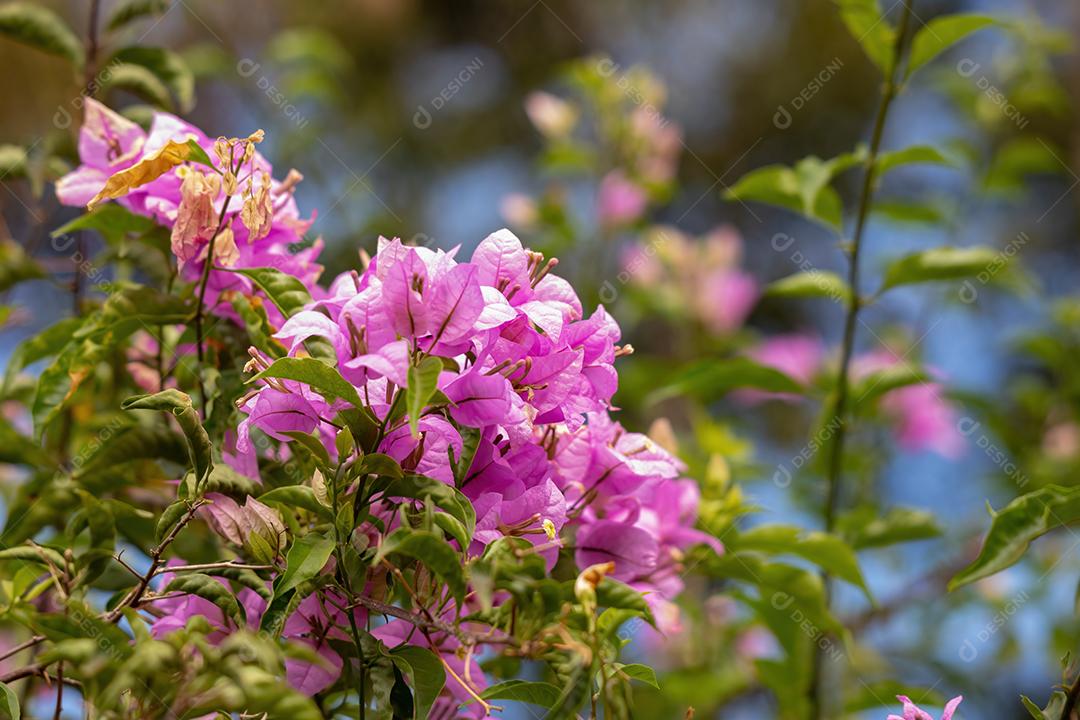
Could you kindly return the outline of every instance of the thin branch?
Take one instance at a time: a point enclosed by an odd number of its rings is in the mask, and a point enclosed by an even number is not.
[[[161,558],[167,548],[175,539],[179,533],[193,518],[198,509],[205,501],[200,499],[192,503],[187,512],[172,528],[162,541],[156,547],[151,550],[150,557],[151,562],[148,570],[142,577],[136,587],[123,598],[117,606],[103,616],[103,620],[110,623],[115,623],[122,617],[123,611],[126,607],[133,607],[138,604],[161,564]]]
[[[0,656],[0,662],[19,653],[35,646],[46,640],[46,637],[42,635],[36,635],[21,643],[3,652]]]
[[[217,238],[225,228],[227,214],[233,195],[227,195],[224,201],[216,229],[210,240],[200,282],[197,305],[194,320],[197,345],[197,357],[199,364],[199,370],[196,374],[199,386],[203,418],[206,418],[208,404],[205,387],[202,378],[202,369],[205,355],[203,331],[204,303],[211,269],[214,262],[214,251]]]
[[[914,0],[902,0],[904,8],[893,46],[892,64],[877,108],[869,150],[865,163],[865,169],[850,252],[848,273],[849,299],[845,320],[840,363],[835,382],[835,392],[830,425],[837,428],[828,458],[827,493],[824,510],[824,524],[826,532],[832,532],[835,528],[843,477],[843,457],[846,437],[849,393],[849,379],[855,342],[856,323],[864,301],[859,294],[860,260],[864,234],[875,189],[877,162],[888,112],[899,91],[904,48]],[[823,672],[824,649],[814,648],[813,653],[811,682],[808,694],[810,717],[816,720],[823,718],[822,696],[824,689]],[[826,603],[828,603],[830,581],[828,573],[823,573],[822,578],[825,585]]]

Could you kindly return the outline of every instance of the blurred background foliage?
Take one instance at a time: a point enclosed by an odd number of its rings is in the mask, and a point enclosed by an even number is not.
[[[833,158],[867,139],[881,79],[826,0],[641,0],[460,2],[388,0],[313,3],[186,0],[138,3],[148,13],[129,24],[107,19],[118,5],[105,0],[99,54],[87,76],[74,75],[67,61],[0,38],[0,91],[9,101],[0,115],[3,237],[3,350],[70,312],[71,250],[49,242],[48,233],[75,215],[57,205],[48,183],[74,162],[81,87],[96,81],[110,104],[142,119],[154,105],[183,115],[209,132],[232,137],[266,129],[265,153],[281,172],[293,166],[306,176],[297,193],[301,208],[318,212],[311,234],[325,239],[324,280],[356,265],[358,249],[373,250],[378,235],[467,252],[490,231],[507,224],[535,247],[560,257],[558,272],[578,287],[587,307],[603,301],[637,351],[623,361],[619,403],[627,425],[645,426],[659,417],[704,490],[704,523],[724,536],[738,517],[815,527],[823,490],[812,469],[781,483],[776,474],[800,454],[818,418],[812,406],[719,399],[704,385],[665,400],[655,393],[691,360],[742,355],[770,334],[799,332],[838,342],[843,308],[828,298],[798,303],[768,296],[726,316],[732,297],[712,297],[697,283],[710,268],[746,274],[757,288],[807,267],[844,272],[842,252],[824,227],[782,209],[723,197],[748,170],[813,155]],[[862,432],[851,459],[858,510],[848,521],[862,530],[897,507],[920,507],[933,513],[942,536],[861,556],[876,608],[854,587],[839,587],[833,610],[854,631],[841,672],[853,714],[891,699],[890,678],[927,689],[926,703],[964,691],[963,717],[1026,717],[1016,695],[1043,698],[1061,675],[1060,656],[1078,650],[1074,600],[1080,568],[1069,532],[1042,540],[1022,565],[975,586],[946,595],[945,581],[969,560],[988,524],[985,501],[998,508],[1018,494],[1051,483],[1074,487],[1080,463],[1080,320],[1077,193],[1080,145],[1075,111],[1080,69],[1071,41],[1080,27],[1080,5],[1052,1],[921,1],[915,5],[919,24],[946,12],[977,11],[1009,18],[1013,24],[977,34],[916,75],[885,130],[886,149],[924,143],[941,148],[950,162],[901,168],[884,183],[866,241],[865,268],[871,277],[896,255],[941,244],[996,246],[1018,262],[994,283],[900,290],[867,312],[858,349],[871,352],[884,344],[941,372],[955,404],[966,449],[957,457],[899,451],[885,433]],[[685,600],[687,633],[673,639],[638,636],[631,650],[666,669],[660,690],[640,689],[639,717],[676,717],[692,704],[700,717],[760,718],[774,711],[753,660],[774,656],[777,642],[730,593],[731,579],[694,585]],[[601,207],[602,186],[632,176],[640,192],[624,215]],[[43,2],[83,35],[90,2]],[[857,192],[858,172],[835,183],[849,209]],[[36,271],[44,277],[8,293],[12,278]],[[525,106],[536,90],[550,91],[558,103]],[[104,261],[99,273],[90,284],[113,278]]]

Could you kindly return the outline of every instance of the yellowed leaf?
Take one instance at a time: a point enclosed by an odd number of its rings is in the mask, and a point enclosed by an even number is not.
[[[102,201],[122,197],[134,189],[151,182],[188,159],[192,150],[187,141],[182,142],[171,141],[154,153],[143,158],[134,165],[111,176],[103,187],[86,206],[91,210]]]

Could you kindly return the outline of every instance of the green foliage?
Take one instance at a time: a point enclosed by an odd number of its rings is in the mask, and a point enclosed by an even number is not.
[[[765,294],[772,296],[787,298],[810,298],[821,297],[830,298],[838,301],[847,302],[851,294],[851,288],[844,279],[834,272],[817,270],[808,270],[791,275],[771,283],[765,288]]]
[[[896,30],[888,20],[878,0],[834,0],[837,4],[840,15],[849,32],[860,44],[867,55],[886,77],[891,76],[893,60],[892,50],[896,36]]]
[[[949,586],[951,590],[992,575],[1016,563],[1023,555],[1031,542],[1054,529],[1076,521],[1080,516],[1080,488],[1069,488],[1057,486],[1048,486],[1018,497],[993,515],[993,521],[979,554],[975,561],[952,579]]]
[[[792,554],[811,561],[830,573],[860,588],[868,597],[872,599],[854,551],[841,538],[818,532],[805,532],[797,527],[781,525],[762,525],[729,538],[727,545],[732,551],[759,551],[774,554]]]
[[[266,378],[282,378],[305,383],[331,400],[340,397],[356,407],[363,405],[355,387],[343,379],[337,370],[314,358],[290,357],[276,359],[269,367],[252,377],[248,382],[253,383]]]
[[[0,720],[20,720],[21,715],[21,711],[18,697],[14,691],[4,683],[0,683]]]
[[[990,270],[1006,261],[1006,257],[993,248],[976,246],[965,248],[939,247],[906,255],[891,262],[885,270],[882,291],[899,286],[935,281],[952,280],[976,276],[981,272]]]
[[[391,650],[390,654],[396,666],[406,678],[413,689],[413,703],[414,711],[413,718],[420,720],[427,718],[431,708],[446,683],[446,674],[441,662],[430,650],[414,646],[404,645]]]
[[[703,361],[677,372],[676,377],[652,396],[653,402],[680,394],[691,394],[706,402],[712,401],[734,390],[748,388],[772,392],[801,394],[804,390],[803,386],[791,377],[774,368],[760,364],[748,358],[733,358],[717,361]]]
[[[285,570],[274,583],[274,599],[280,598],[317,575],[326,564],[333,552],[335,544],[332,539],[315,533],[308,533],[295,541],[287,553]]]
[[[976,31],[995,24],[995,19],[984,15],[968,14],[956,14],[937,17],[931,20],[917,30],[913,39],[906,72],[908,77],[944,51]]]
[[[736,183],[725,191],[725,198],[742,201],[756,201],[780,206],[801,214],[808,218],[822,223],[838,232],[841,230],[843,209],[840,197],[830,184],[839,174],[865,161],[866,152],[863,147],[856,151],[825,160],[813,156],[805,158],[792,167],[780,165],[773,165],[757,169],[745,175]]]
[[[252,280],[278,308],[287,318],[311,302],[310,294],[301,281],[274,268],[251,268],[243,269],[237,268],[231,270]]]
[[[41,6],[20,2],[14,2],[0,6],[0,33],[12,39],[47,53],[64,57],[78,67],[82,66],[84,59],[84,53],[81,43],[60,17],[50,10]]]
[[[197,487],[206,479],[214,465],[212,457],[213,449],[209,437],[192,405],[191,398],[183,392],[170,389],[153,394],[130,397],[122,403],[121,408],[128,410],[145,409],[169,412],[177,421],[187,439],[192,469],[194,473]]]
[[[406,410],[408,417],[410,430],[413,436],[417,436],[419,419],[422,411],[428,404],[436,390],[438,378],[443,366],[441,359],[434,357],[425,357],[418,365],[410,367],[408,371],[408,386],[406,392]]]
[[[167,109],[173,109],[173,97],[180,112],[189,112],[194,105],[194,76],[184,60],[179,55],[163,48],[136,46],[119,49],[109,61],[113,72],[119,68],[139,68],[151,74],[157,82],[151,82],[154,96],[164,90],[163,97],[149,97],[145,98]],[[132,89],[138,91],[137,87]]]
[[[108,19],[105,27],[111,31],[119,30],[138,20],[159,15],[167,11],[169,6],[169,0],[127,0],[117,5]]]

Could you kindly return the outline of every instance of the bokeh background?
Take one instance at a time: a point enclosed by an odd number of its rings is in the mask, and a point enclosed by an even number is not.
[[[881,80],[826,0],[528,0],[432,2],[377,0],[323,2],[175,0],[163,14],[133,25],[109,43],[166,46],[183,57],[195,76],[194,103],[185,116],[211,134],[243,136],[260,127],[268,134],[262,150],[281,172],[295,166],[306,176],[296,195],[303,210],[318,212],[311,234],[323,237],[327,280],[356,264],[359,249],[372,250],[378,235],[467,252],[487,234],[508,224],[529,242],[560,254],[559,272],[580,287],[587,306],[603,300],[638,352],[622,361],[624,424],[643,426],[667,414],[694,456],[721,455],[730,480],[759,511],[744,521],[819,525],[820,481],[810,473],[779,484],[775,476],[805,444],[814,410],[783,405],[649,400],[684,361],[752,344],[770,333],[803,331],[837,343],[843,310],[832,301],[758,303],[741,326],[713,339],[678,301],[659,311],[656,288],[623,266],[630,248],[649,245],[653,225],[677,228],[693,243],[719,227],[742,236],[743,266],[760,285],[808,266],[842,271],[845,262],[832,233],[781,209],[724,200],[723,192],[751,169],[812,154],[830,158],[867,139]],[[921,506],[937,515],[944,537],[862,557],[878,610],[852,588],[840,587],[835,611],[857,629],[852,661],[867,678],[892,677],[948,697],[964,693],[963,718],[1025,718],[1018,694],[1041,700],[1060,678],[1060,656],[1080,648],[1074,609],[1080,567],[1071,530],[1040,541],[1032,560],[976,587],[946,595],[943,581],[970,558],[989,522],[987,509],[1046,482],[1077,483],[1080,319],[1072,306],[1080,265],[1077,240],[1080,145],[1075,110],[1080,90],[1080,59],[1068,46],[1080,30],[1080,3],[1059,1],[921,2],[914,4],[918,23],[950,11],[981,11],[1022,21],[1026,30],[980,32],[915,78],[888,122],[885,147],[934,143],[961,159],[954,168],[914,166],[892,176],[882,192],[896,203],[895,217],[874,216],[863,265],[872,278],[888,257],[944,243],[1013,247],[1024,270],[1006,288],[981,287],[974,303],[951,287],[899,291],[866,314],[860,350],[894,341],[942,374],[970,434],[959,458],[899,450],[884,436],[866,438],[858,481],[882,512],[894,506]],[[601,128],[570,149],[545,140],[525,111],[526,98],[537,89],[575,98],[598,67],[609,81],[639,66],[653,73],[644,91],[623,89],[620,108],[655,107],[678,132],[675,177],[651,195],[644,217],[613,228],[596,221],[599,178],[614,163],[604,155]],[[675,717],[692,704],[701,717],[770,718],[773,706],[744,661],[770,651],[769,639],[745,625],[740,611],[710,597],[724,586],[698,583],[685,602],[707,633],[666,641],[639,636],[629,650],[672,670],[660,693],[642,690],[640,717]],[[79,85],[62,61],[0,39],[1,142],[30,147],[29,161],[71,153]],[[19,286],[2,304],[33,308],[33,313],[5,312],[0,351],[5,358],[17,341],[69,312],[70,253],[49,246],[46,233],[76,214],[58,206],[48,185],[12,176],[3,180],[0,230],[51,263],[55,278]],[[88,1],[43,3],[82,29]],[[849,207],[859,178],[856,171],[837,183]],[[117,89],[112,104],[133,106],[146,98]],[[836,682],[859,688],[850,669],[836,672]],[[926,212],[901,211],[917,201]]]

